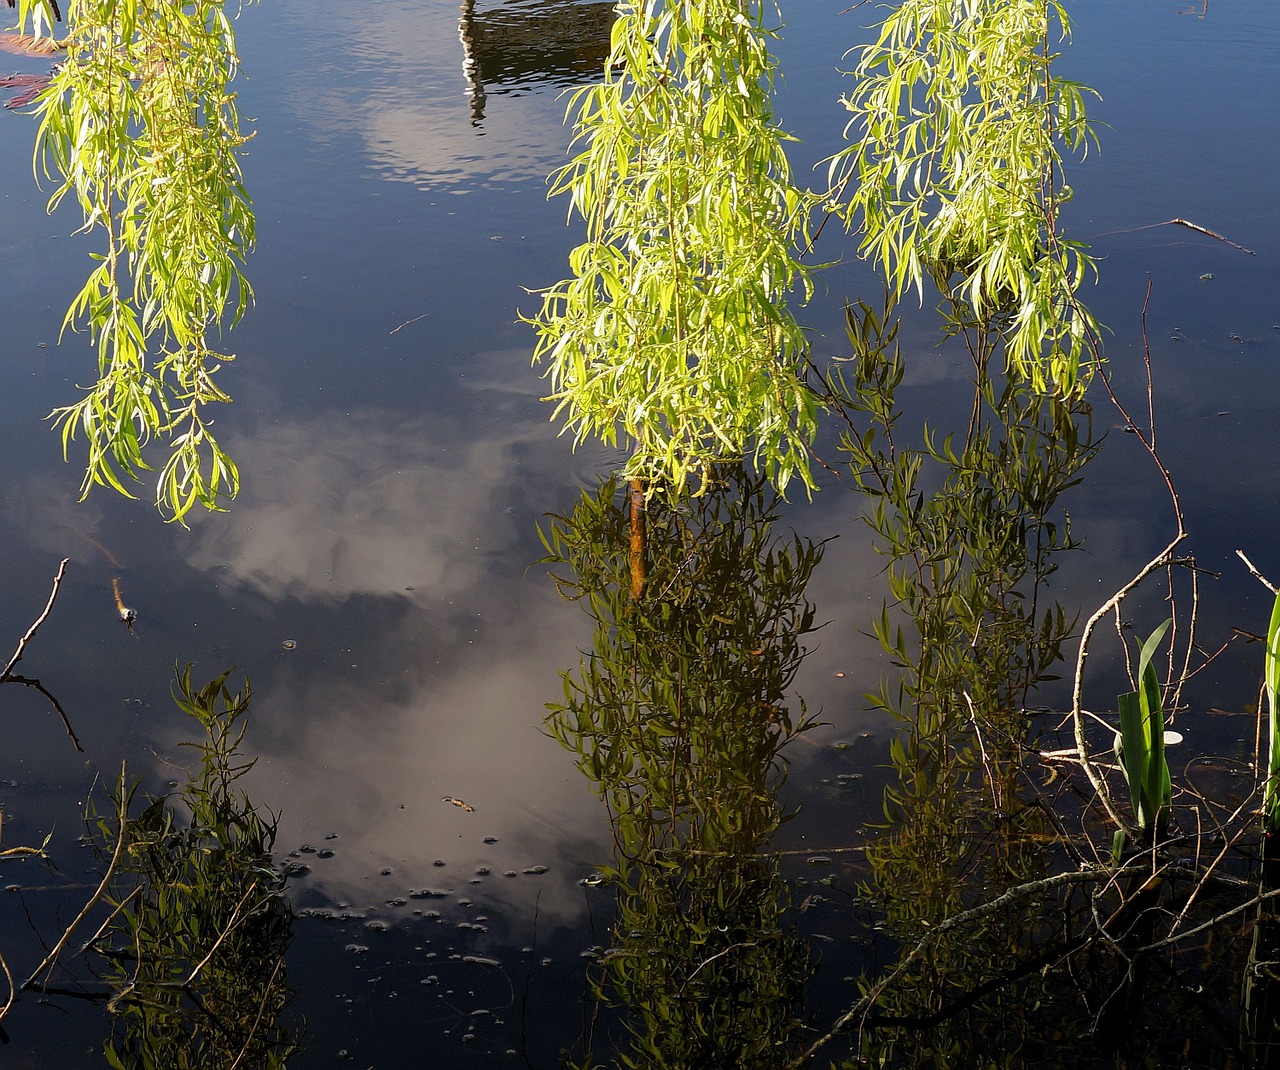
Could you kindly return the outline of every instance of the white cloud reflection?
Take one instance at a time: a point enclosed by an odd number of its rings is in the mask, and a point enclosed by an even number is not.
[[[292,91],[298,117],[326,138],[358,132],[375,167],[388,177],[461,192],[474,185],[533,181],[541,185],[550,169],[563,162],[570,135],[563,123],[564,107],[555,88],[539,89],[536,69],[520,93],[483,96],[461,38],[460,5],[389,2],[362,6],[357,20],[332,4],[307,3],[278,9],[317,61],[299,73],[301,81]],[[328,20],[316,17],[326,6],[334,7],[333,19],[346,25],[342,57],[333,57]]]
[[[592,468],[592,458],[574,460],[546,423],[546,413],[519,393],[481,387],[486,417],[503,416],[498,428],[478,435],[465,419],[369,412],[326,415],[261,427],[226,443],[240,464],[245,487],[231,514],[199,521],[186,552],[187,564],[216,578],[232,601],[248,594],[307,621],[296,652],[255,676],[255,797],[283,814],[280,847],[332,847],[333,858],[308,858],[313,870],[301,887],[321,890],[328,899],[367,907],[427,886],[449,888],[462,896],[532,901],[531,881],[543,893],[540,910],[548,918],[573,914],[581,901],[576,884],[590,863],[608,856],[604,813],[567,753],[539,732],[545,702],[560,694],[559,671],[575,664],[588,632],[584,615],[557,596],[541,570],[520,568],[540,555],[532,527],[541,512],[566,504],[575,465]],[[548,874],[507,879],[504,872],[546,865]],[[480,888],[467,883],[480,865],[493,871]],[[559,502],[534,500],[543,486],[558,487]],[[513,354],[491,354],[476,363],[499,366]],[[445,795],[465,800],[474,813],[443,802]],[[592,849],[569,861],[586,842]]]

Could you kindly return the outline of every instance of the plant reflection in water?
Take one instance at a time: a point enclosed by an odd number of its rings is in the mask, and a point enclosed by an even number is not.
[[[185,744],[199,754],[199,766],[183,791],[148,799],[140,815],[124,821],[138,788],[121,784],[114,799],[116,814],[95,821],[97,848],[118,860],[107,900],[114,909],[91,946],[102,961],[100,972],[109,987],[112,1031],[106,1043],[107,1064],[120,1070],[181,1070],[185,1068],[263,1070],[282,1066],[296,1048],[293,1036],[277,1022],[289,1001],[284,961],[292,917],[283,897],[284,878],[272,859],[276,821],[256,808],[237,783],[254,763],[239,753],[250,696],[249,684],[233,694],[227,672],[200,688],[192,684],[190,667],[177,675],[175,703],[204,727],[206,739]]]
[[[594,648],[564,680],[564,701],[552,705],[547,729],[578,757],[578,767],[596,786],[610,813],[615,839],[615,862],[600,870],[618,897],[611,943],[593,970],[598,999],[629,1008],[628,1038],[619,1044],[620,1065],[679,1068],[776,1068],[796,1042],[801,991],[811,969],[807,947],[782,921],[790,898],[768,841],[787,814],[778,794],[786,773],[780,750],[811,724],[802,706],[794,716],[786,702],[815,617],[804,590],[822,554],[821,545],[772,533],[774,502],[763,481],[726,466],[701,496],[673,504],[656,493],[646,505],[646,594],[633,600],[629,496],[615,478],[581,499],[570,517],[555,517],[543,536],[561,593],[578,601],[595,622]],[[595,1049],[615,1042],[587,1034],[580,1066],[597,1065]]]

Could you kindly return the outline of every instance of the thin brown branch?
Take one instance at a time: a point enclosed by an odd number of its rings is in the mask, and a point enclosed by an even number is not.
[[[1071,871],[1016,886],[987,902],[949,917],[932,929],[903,957],[895,968],[878,982],[835,1022],[832,1028],[812,1043],[787,1065],[787,1070],[799,1070],[810,1062],[818,1052],[839,1034],[847,1031],[854,1022],[864,1020],[882,993],[894,983],[943,936],[961,926],[988,916],[1021,899],[1038,896],[1062,886],[1114,881],[1124,873],[1145,868],[1146,858],[1134,860],[1117,870],[1111,871],[1101,868],[1093,868]]]
[[[128,794],[125,790],[127,771],[126,763],[122,762],[120,778],[121,789],[120,802],[117,808],[117,822],[116,845],[103,878],[78,915],[64,931],[61,937],[45,958],[19,988],[24,991],[32,987],[39,975],[47,969],[51,972],[72,934],[89,914],[106,892],[113,878],[125,848],[128,819],[127,810]]]
[[[22,657],[27,645],[50,614],[57,596],[59,587],[70,559],[65,557],[61,562],[54,578],[50,595],[43,611],[20,640],[16,650],[0,675],[0,682],[10,677],[11,671]]]
[[[0,1020],[6,1017],[16,1000],[17,993],[11,972],[5,959],[2,953],[0,953],[0,968],[2,968],[8,987],[8,995],[2,1008],[0,1008]]]
[[[11,674],[4,678],[2,682],[17,683],[32,687],[38,691],[48,700],[60,717],[65,729],[75,748],[79,752],[84,753],[84,749],[73,728],[66,713],[55,696],[45,688],[39,679],[26,677],[15,674]]]
[[[1248,255],[1257,255],[1254,251],[1236,243],[1216,232],[1180,217],[1175,217],[1170,219],[1156,223],[1138,227],[1104,232],[1104,235],[1136,233],[1169,225],[1176,225],[1185,227],[1194,231],[1222,242]]]
[[[1085,662],[1089,653],[1089,644],[1097,624],[1108,613],[1114,610],[1118,613],[1121,602],[1149,576],[1175,561],[1175,550],[1187,537],[1180,500],[1168,469],[1155,449],[1154,404],[1149,344],[1145,332],[1145,317],[1152,290],[1152,283],[1149,278],[1143,305],[1144,357],[1147,373],[1148,407],[1152,426],[1145,432],[1136,426],[1128,411],[1114,391],[1110,377],[1099,364],[1099,376],[1113,404],[1136,435],[1156,465],[1166,485],[1175,517],[1176,533],[1168,545],[1145,565],[1088,618],[1081,635],[1072,690],[1072,714],[1076,744],[1080,754],[1081,765],[1108,814],[1119,828],[1132,832],[1121,818],[1103,781],[1094,768],[1088,756],[1082,700]]]

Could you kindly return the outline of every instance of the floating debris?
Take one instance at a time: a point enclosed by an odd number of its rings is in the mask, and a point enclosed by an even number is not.
[[[469,813],[475,812],[475,808],[464,801],[451,796],[443,796],[443,801],[459,808]]]

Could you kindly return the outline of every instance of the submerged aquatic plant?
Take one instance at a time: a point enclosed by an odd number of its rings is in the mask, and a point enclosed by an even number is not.
[[[551,193],[566,194],[586,225],[586,240],[569,255],[573,277],[546,290],[535,324],[540,335],[533,359],[545,365],[556,413],[578,443],[594,435],[610,445],[624,438],[634,445],[623,476],[680,488],[718,462],[750,457],[781,491],[794,477],[811,484],[807,449],[816,427],[816,401],[802,380],[809,345],[787,306],[788,295],[809,296],[810,272],[796,253],[814,200],[792,184],[782,133],[773,118],[770,0],[623,0],[613,29],[612,51],[600,84],[580,89],[570,99],[580,153],[553,177]]]
[[[51,212],[69,193],[81,205],[86,232],[103,230],[105,248],[92,256],[96,265],[65,315],[64,329],[85,330],[98,353],[98,378],[81,399],[51,413],[66,452],[80,433],[88,444],[88,462],[81,493],[102,484],[129,496],[126,480],[139,481],[150,467],[143,450],[153,438],[166,441],[170,454],[157,479],[156,505],[179,523],[195,504],[214,509],[238,490],[238,470],[214,437],[207,406],[231,399],[214,381],[216,371],[233,356],[212,350],[208,335],[239,320],[252,296],[240,268],[254,241],[254,216],[241,177],[239,151],[246,141],[231,83],[239,67],[231,21],[222,0],[70,0],[64,58],[35,105],[40,124],[35,156],[44,174],[59,183],[48,201]],[[30,18],[48,0],[21,0],[21,19]]]

